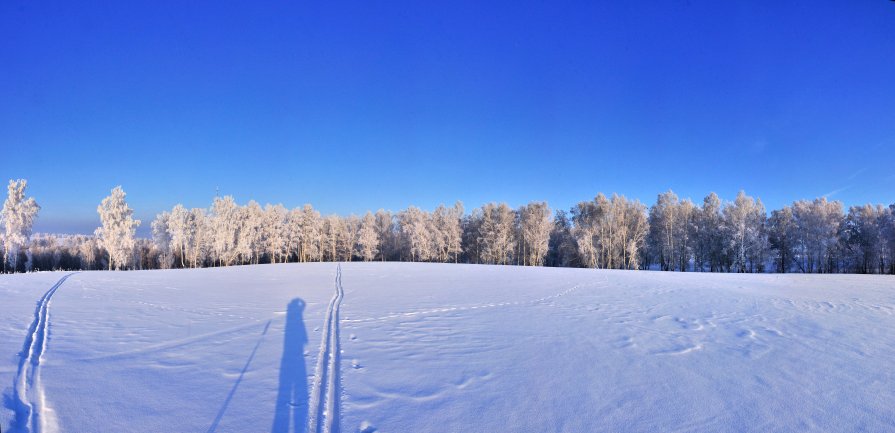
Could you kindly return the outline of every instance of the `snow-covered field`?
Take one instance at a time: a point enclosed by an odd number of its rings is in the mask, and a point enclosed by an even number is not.
[[[46,273],[0,276],[0,388],[3,392],[2,432],[302,432],[309,425],[317,432],[642,432],[895,431],[895,277],[832,275],[749,275],[606,271],[439,264],[359,263],[312,263],[191,270],[76,273]]]

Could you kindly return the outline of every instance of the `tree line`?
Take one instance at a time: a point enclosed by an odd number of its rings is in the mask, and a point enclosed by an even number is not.
[[[768,213],[761,201],[740,192],[733,201],[724,202],[712,192],[698,205],[669,191],[659,195],[652,207],[616,194],[580,202],[569,210],[551,210],[546,202],[533,202],[514,209],[504,203],[488,203],[467,213],[460,202],[428,211],[412,206],[396,213],[382,209],[359,216],[322,215],[309,204],[294,209],[251,201],[241,206],[231,196],[215,197],[209,208],[187,208],[179,204],[161,213],[151,223],[152,239],[136,238],[136,229],[142,222],[134,219],[122,187],[116,187],[97,207],[102,225],[91,235],[31,234],[31,228],[40,208],[34,199],[25,197],[26,180],[9,182],[8,194],[0,218],[6,230],[2,233],[4,272],[68,269],[171,269],[270,263],[332,261],[405,261],[600,268],[605,269],[652,269],[668,271],[733,272],[871,273],[895,274],[895,206],[867,205],[844,208],[841,202],[819,198],[811,201],[801,200]]]

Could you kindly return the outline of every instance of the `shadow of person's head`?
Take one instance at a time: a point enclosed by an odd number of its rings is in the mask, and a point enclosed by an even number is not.
[[[304,301],[299,298],[295,298],[288,304],[287,311],[287,315],[298,314],[302,313],[306,305]]]

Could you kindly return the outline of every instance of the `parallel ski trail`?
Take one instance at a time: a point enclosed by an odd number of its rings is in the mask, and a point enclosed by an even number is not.
[[[341,283],[341,266],[338,264],[335,282],[335,293],[327,308],[323,332],[315,370],[315,376],[310,395],[309,408],[308,433],[337,433],[339,429],[339,401],[340,397],[339,386],[339,362],[340,358],[339,339],[339,310],[344,293]]]
[[[49,308],[52,297],[65,281],[76,273],[71,273],[64,276],[42,296],[35,311],[35,315],[24,344],[14,386],[15,410],[15,418],[13,424],[13,431],[19,431],[25,433],[38,433],[56,430],[55,426],[49,424],[45,410],[45,398],[40,376],[41,362],[47,347],[49,324]]]

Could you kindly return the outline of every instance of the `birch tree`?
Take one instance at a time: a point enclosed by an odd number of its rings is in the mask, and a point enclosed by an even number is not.
[[[523,265],[541,266],[547,253],[550,236],[553,226],[553,222],[551,216],[551,211],[546,202],[532,202],[519,209],[523,247]]]
[[[172,246],[173,242],[169,227],[171,216],[169,212],[163,211],[157,215],[156,219],[151,224],[153,241],[158,251],[158,266],[162,269],[167,269],[171,268],[175,260],[174,253]]]
[[[514,231],[515,213],[506,203],[490,203],[482,206],[482,220],[479,237],[481,238],[483,259],[486,263],[507,265],[512,261],[515,247]]]
[[[376,228],[376,219],[372,213],[368,211],[362,219],[357,240],[357,255],[365,261],[372,261],[378,253],[380,240]]]
[[[135,239],[136,229],[141,222],[133,218],[133,211],[126,202],[126,194],[120,185],[111,190],[110,196],[104,198],[97,209],[102,225],[96,233],[102,247],[106,250],[109,256],[109,270],[115,269],[119,270],[125,268],[130,264],[134,264]]]
[[[26,272],[30,270],[31,256],[28,246],[32,231],[33,224],[39,211],[40,207],[33,197],[25,198],[25,191],[27,184],[27,180],[21,179],[19,180],[10,180],[8,186],[8,194],[0,214],[5,230],[3,239],[4,251],[4,267],[8,265],[12,272],[16,272],[18,265],[18,258],[21,251],[25,252],[27,256],[25,267]]]
[[[398,218],[401,232],[408,247],[408,254],[412,262],[419,261],[429,261],[431,254],[431,246],[430,235],[427,222],[429,216],[423,211],[415,206],[411,206],[400,213]]]

